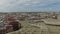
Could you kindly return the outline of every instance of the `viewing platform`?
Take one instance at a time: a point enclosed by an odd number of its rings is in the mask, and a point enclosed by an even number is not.
[[[53,25],[60,26],[60,21],[57,19],[44,19],[42,20],[46,23],[45,24],[49,25]]]

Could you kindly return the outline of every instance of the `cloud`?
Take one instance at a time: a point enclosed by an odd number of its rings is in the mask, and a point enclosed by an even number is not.
[[[59,3],[58,2],[60,2],[60,0],[0,0],[0,13],[2,10],[3,12],[12,12],[12,11],[16,11],[17,12],[17,11],[39,11],[45,9],[45,10],[51,10],[52,11],[52,10],[58,10],[58,7],[60,7],[60,6],[58,6]],[[53,9],[52,7],[54,7],[55,6],[56,8]],[[58,6],[58,7],[57,6]],[[56,8],[57,8],[57,9]]]

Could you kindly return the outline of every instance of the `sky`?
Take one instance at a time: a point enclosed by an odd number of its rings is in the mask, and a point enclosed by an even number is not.
[[[60,11],[60,0],[0,0],[0,12],[36,12],[39,11],[37,12],[42,11]]]

